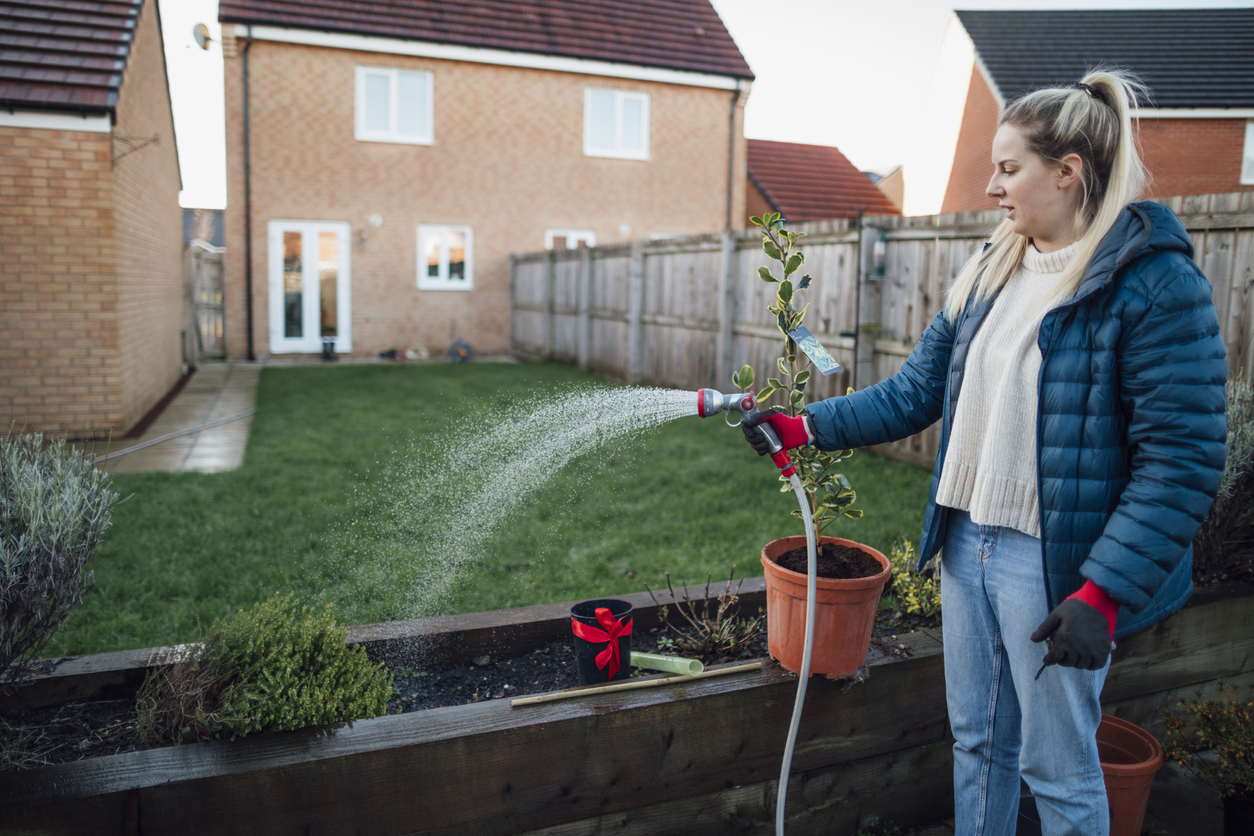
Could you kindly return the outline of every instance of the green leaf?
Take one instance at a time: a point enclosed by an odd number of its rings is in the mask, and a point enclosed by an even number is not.
[[[764,225],[761,217],[757,216],[751,216],[749,220],[753,225],[760,227]]]
[[[767,386],[760,391],[757,395],[757,399],[759,403],[763,402],[779,389],[773,386]]]
[[[775,244],[768,239],[764,238],[763,243],[763,250],[768,257],[775,260],[782,260],[782,254]]]
[[[786,317],[784,313],[780,312],[777,316],[777,323],[780,330],[786,334],[790,330],[792,330],[789,324],[790,319]]]
[[[780,283],[780,286],[777,291],[777,296],[781,305],[787,306],[793,298],[793,287],[791,281],[785,280]]]
[[[787,362],[784,357],[779,357],[781,358],[777,358],[777,366],[779,369],[781,374],[786,375],[789,373],[789,370]]]
[[[774,377],[769,377],[767,383],[771,386],[776,389],[782,389],[787,388],[780,380]]]
[[[803,380],[799,381],[794,381],[792,389],[796,392],[804,392],[807,383]]]
[[[790,404],[797,405],[803,401],[804,396],[802,392],[793,390],[795,391],[790,392],[789,399]]]
[[[863,511],[859,509],[855,509],[853,510],[847,510],[843,513],[847,518],[854,519],[861,519],[863,516]]]
[[[751,366],[746,364],[734,375],[733,380],[737,387],[743,390],[749,389],[753,386],[754,380],[754,372]]]
[[[784,269],[785,276],[791,275],[799,269],[803,262],[804,258],[802,253],[795,253],[788,258],[788,259]]]
[[[797,286],[797,290],[804,290],[811,286],[812,278],[809,274],[805,274],[800,281]]]
[[[763,266],[758,269],[758,274],[762,281],[769,283],[775,283],[779,280],[773,275],[768,267]]]
[[[798,373],[794,379],[794,384],[803,384],[808,381],[812,374],[811,370],[805,370]]]

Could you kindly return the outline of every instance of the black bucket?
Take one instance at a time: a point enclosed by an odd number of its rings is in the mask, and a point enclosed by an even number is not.
[[[571,608],[572,628],[575,632],[574,647],[580,683],[587,685],[628,678],[630,671],[630,644],[633,606],[629,602],[616,599],[597,599],[578,603]],[[606,653],[609,648],[609,633],[603,623],[596,618],[597,609],[607,609],[613,620],[608,628],[617,634],[618,655],[616,661],[612,652]],[[611,677],[610,672],[617,660],[618,669]],[[599,655],[602,663],[597,665]]]

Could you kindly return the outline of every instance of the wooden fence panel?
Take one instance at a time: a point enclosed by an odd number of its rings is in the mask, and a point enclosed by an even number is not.
[[[712,235],[593,248],[589,251],[516,255],[512,261],[513,344],[520,353],[566,359],[624,379],[664,386],[733,388],[726,369],[753,365],[759,387],[776,372],[782,337],[768,308],[776,289],[758,278],[758,268],[767,264],[756,230],[743,230],[727,239]],[[895,373],[944,303],[946,291],[1001,218],[999,210],[918,217],[863,217],[864,234],[853,220],[800,224],[793,229],[806,233],[804,274],[812,275],[812,285],[801,299],[810,303],[807,326],[844,368],[843,372],[813,380],[811,397],[841,396],[851,384],[856,333],[872,350],[857,383],[863,389]],[[1211,281],[1232,374],[1250,375],[1254,345],[1254,192],[1154,199],[1179,214],[1195,247],[1195,261]],[[883,448],[884,453],[929,466],[940,440],[937,427]],[[874,242],[877,228],[885,232],[884,277],[876,278],[865,267],[873,262],[859,241]],[[727,342],[725,361],[718,354]]]

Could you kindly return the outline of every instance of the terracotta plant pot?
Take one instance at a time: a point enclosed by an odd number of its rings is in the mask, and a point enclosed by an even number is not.
[[[1131,722],[1103,713],[1097,732],[1097,743],[1111,814],[1111,836],[1140,836],[1153,778],[1164,760],[1157,738]]]
[[[883,554],[866,545],[838,538],[823,537],[822,542],[855,547],[873,556],[884,568],[874,576],[858,579],[816,579],[815,633],[811,661],[811,674],[819,674],[834,679],[852,675],[865,661],[881,593],[891,573],[890,563]],[[806,537],[802,535],[773,540],[763,548],[761,559],[765,571],[769,654],[787,670],[799,673],[802,665],[806,618],[807,575],[781,568],[776,562],[779,556],[795,548],[806,548]]]

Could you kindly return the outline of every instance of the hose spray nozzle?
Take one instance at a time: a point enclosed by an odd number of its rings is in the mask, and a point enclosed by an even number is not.
[[[760,433],[767,439],[769,454],[783,476],[790,477],[797,472],[796,466],[772,427],[764,421],[765,416],[758,410],[756,399],[751,391],[728,395],[709,388],[703,388],[697,391],[698,401],[698,415],[704,419],[720,412],[726,412],[725,423],[734,427],[747,422],[750,432]]]

